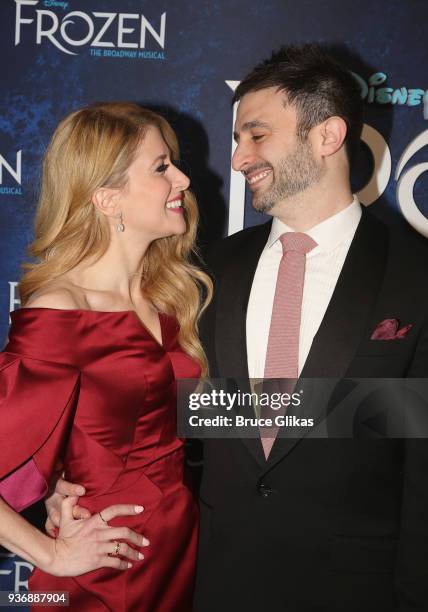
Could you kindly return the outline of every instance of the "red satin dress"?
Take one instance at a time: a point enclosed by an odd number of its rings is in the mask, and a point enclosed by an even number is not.
[[[161,314],[162,346],[144,326],[134,312],[108,312],[28,308],[13,312],[8,345],[0,357],[0,494],[18,511],[44,496],[57,459],[62,458],[67,480],[84,485],[87,494],[79,502],[94,514],[112,504],[130,503],[144,506],[143,514],[116,518],[109,524],[113,526],[128,526],[147,537],[151,544],[141,549],[146,559],[133,562],[133,568],[124,571],[104,568],[71,578],[56,577],[35,569],[29,581],[30,590],[69,591],[71,612],[190,612],[196,552],[198,512],[195,501],[184,476],[184,443],[176,435],[176,378],[198,378],[200,367],[183,352],[177,342],[178,327],[175,318]]]

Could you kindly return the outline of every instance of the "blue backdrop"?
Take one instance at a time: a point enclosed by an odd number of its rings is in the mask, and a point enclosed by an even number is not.
[[[325,43],[356,74],[366,106],[366,124],[363,135],[363,151],[352,180],[361,200],[389,223],[409,222],[420,233],[428,238],[428,164],[425,160],[428,141],[428,48],[426,44],[428,9],[426,0],[399,1],[381,0],[268,0],[253,2],[246,0],[74,0],[0,0],[0,50],[3,74],[0,101],[0,337],[6,337],[9,311],[19,306],[16,287],[27,244],[31,241],[41,157],[56,124],[65,114],[90,102],[100,100],[133,100],[166,114],[178,132],[185,171],[189,174],[202,211],[201,240],[206,241],[265,220],[252,211],[241,175],[231,172],[233,110],[230,97],[239,80],[258,62],[284,43],[314,41]],[[24,588],[31,566],[16,558],[0,552],[0,590]]]

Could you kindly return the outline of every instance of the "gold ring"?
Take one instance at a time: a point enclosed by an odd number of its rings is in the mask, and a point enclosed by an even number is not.
[[[107,524],[107,522],[103,517],[101,513],[101,511],[98,513],[102,521]]]
[[[117,557],[119,554],[120,546],[120,542],[114,541],[115,545],[115,547],[114,552],[110,553],[108,553],[108,556],[113,557]]]

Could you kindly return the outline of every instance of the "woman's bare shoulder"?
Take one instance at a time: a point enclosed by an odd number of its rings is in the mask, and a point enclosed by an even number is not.
[[[74,309],[87,309],[88,305],[83,293],[67,281],[52,281],[33,294],[23,308],[48,308],[69,310]]]

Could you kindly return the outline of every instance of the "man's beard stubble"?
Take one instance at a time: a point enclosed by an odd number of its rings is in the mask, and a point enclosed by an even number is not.
[[[273,170],[273,182],[270,188],[258,196],[253,194],[253,207],[257,212],[264,213],[268,213],[277,203],[290,198],[304,191],[319,179],[321,172],[321,168],[317,163],[313,155],[311,145],[309,141],[297,142],[294,149],[287,155],[281,159],[276,169]]]

